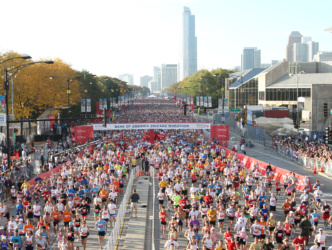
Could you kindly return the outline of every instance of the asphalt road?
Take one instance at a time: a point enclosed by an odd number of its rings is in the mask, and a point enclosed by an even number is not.
[[[315,175],[310,171],[299,165],[296,162],[289,159],[281,156],[277,153],[268,149],[262,145],[253,143],[256,145],[252,148],[247,148],[247,155],[257,159],[285,169],[302,175],[306,175],[311,179],[311,183],[315,183],[318,179],[322,185],[323,197],[323,201],[326,200],[329,202],[330,206],[332,206],[332,185],[328,185],[331,183],[331,179],[325,176],[321,175]],[[285,196],[281,195],[278,199],[276,217],[276,221],[284,221],[284,217],[283,210],[280,208],[285,200]],[[169,230],[167,230],[164,239],[161,238],[160,233],[160,222],[155,229],[155,235],[159,235],[159,249],[163,249],[166,239]],[[185,224],[181,233],[180,231],[180,237],[178,241],[180,245],[180,249],[184,249],[187,245],[187,241],[184,237],[184,234],[187,228],[186,228]],[[219,239],[222,238],[226,228],[229,222],[226,217],[223,230],[220,234],[219,230],[215,230]],[[324,231],[327,233],[328,239],[332,239],[332,232],[329,228]],[[253,241],[252,233],[250,234],[250,239],[248,242],[248,248]],[[174,213],[175,212],[169,211],[168,221],[170,220]],[[204,133],[209,139],[210,135],[210,131],[204,131]],[[239,140],[239,135],[231,133],[230,136],[235,137]],[[320,220],[318,226],[319,227],[323,227],[323,222],[324,221]],[[299,193],[297,196],[297,204],[300,204]],[[327,246],[332,246],[332,242],[328,240]],[[270,193],[266,193],[267,199],[268,201],[270,197]],[[240,205],[244,205],[243,197],[240,201]],[[296,237],[299,233],[299,229],[297,229],[295,235]],[[313,239],[311,239],[309,246],[313,245]],[[201,238],[203,237],[202,232],[200,232]],[[310,194],[310,198],[313,198],[312,194]],[[202,221],[199,217],[201,225],[202,225]],[[190,186],[191,182],[187,185]],[[273,191],[276,189],[273,187]],[[233,233],[235,231],[232,229]]]

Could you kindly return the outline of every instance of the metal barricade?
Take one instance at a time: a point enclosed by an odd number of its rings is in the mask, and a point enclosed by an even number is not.
[[[117,216],[116,217],[116,221],[107,243],[103,248],[105,250],[113,250],[115,249],[117,244],[118,238],[120,234],[123,222],[125,218],[127,209],[127,204],[129,201],[130,196],[133,183],[137,173],[137,168],[133,169],[132,170],[130,176],[124,196],[122,201],[119,207]]]

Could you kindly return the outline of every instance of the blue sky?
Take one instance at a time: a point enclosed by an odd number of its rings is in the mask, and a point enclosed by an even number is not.
[[[294,30],[300,31],[303,36],[311,36],[314,41],[320,42],[320,51],[332,51],[332,34],[323,30],[332,26],[331,14],[332,0],[319,0],[315,1],[303,0],[280,0],[276,1],[266,0],[235,0],[231,1],[219,0],[193,0],[189,1],[175,0],[97,0],[93,1],[81,0],[62,0],[56,1],[34,0],[29,1],[17,0],[1,2],[2,13],[0,17],[0,22],[6,27],[0,38],[0,51],[12,50],[31,55],[34,59],[47,58],[60,58],[79,70],[86,69],[95,74],[116,76],[123,73],[131,73],[135,75],[135,83],[139,84],[139,76],[152,75],[152,68],[163,63],[180,63],[180,43],[181,21],[183,6],[188,6],[196,17],[196,34],[198,38],[198,67],[212,69],[217,67],[230,68],[240,64],[241,53],[242,47],[258,47],[262,54],[262,63],[269,63],[273,59],[280,60],[285,58],[285,51],[288,35]]]

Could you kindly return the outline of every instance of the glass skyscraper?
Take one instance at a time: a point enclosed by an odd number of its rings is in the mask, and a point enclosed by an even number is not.
[[[180,76],[181,80],[186,77],[191,76],[197,71],[197,38],[195,34],[195,16],[191,14],[190,10],[188,7],[184,7],[183,16],[183,26],[182,49],[182,66],[181,64],[182,71],[181,69],[182,74]]]

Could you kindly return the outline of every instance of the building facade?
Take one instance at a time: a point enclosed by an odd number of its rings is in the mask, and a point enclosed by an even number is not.
[[[288,39],[288,42],[286,48],[286,61],[290,62],[294,62],[295,61],[294,56],[294,44],[297,43],[301,43],[302,41],[302,35],[297,31],[292,31]]]
[[[197,70],[197,38],[195,34],[195,16],[191,14],[191,12],[189,8],[188,7],[184,7],[183,12],[182,35],[182,56],[180,80],[189,76],[192,76]]]
[[[245,70],[255,68],[260,68],[261,66],[261,51],[256,49],[258,48],[256,47],[245,47],[243,50],[243,52],[241,58],[241,66],[242,70]]]
[[[159,91],[160,93],[161,89],[161,71],[160,67],[154,66],[153,69],[153,80],[157,85],[157,91]]]
[[[304,43],[294,43],[293,45],[294,47],[293,52],[294,50],[294,54],[293,58],[295,62],[309,62],[309,57],[308,53],[309,49],[308,48],[308,44]]]
[[[178,65],[176,64],[162,64],[161,69],[161,92],[164,88],[168,87],[172,84],[177,82],[177,71]]]
[[[307,41],[308,47],[308,56],[309,62],[313,62],[314,57],[319,51],[319,43],[314,41],[309,41],[308,43]]]
[[[140,78],[140,86],[144,87],[142,86],[148,87],[148,83],[154,78],[151,76],[146,75],[141,77]]]
[[[122,74],[118,76],[119,79],[123,81],[128,83],[129,85],[133,85],[134,83],[134,75],[130,74]]]
[[[314,55],[314,57],[313,61],[316,62],[325,62],[332,61],[332,52],[321,51]]]

